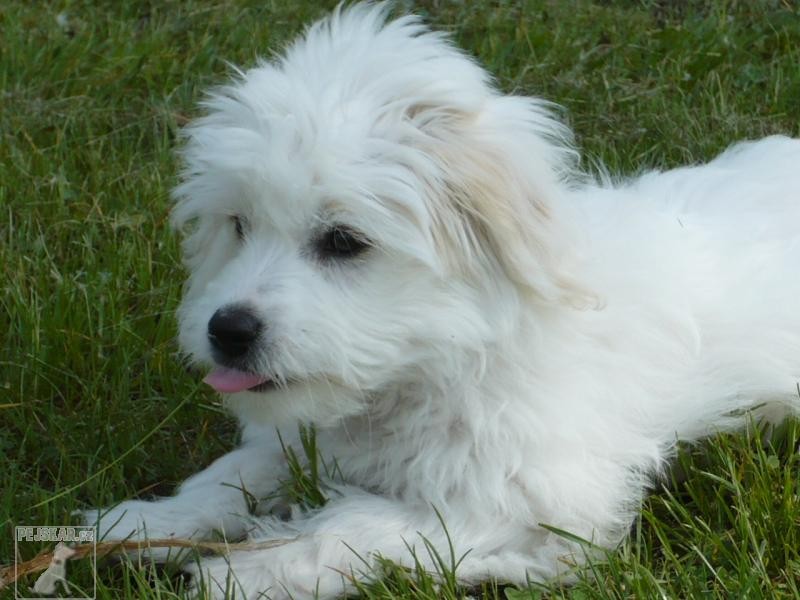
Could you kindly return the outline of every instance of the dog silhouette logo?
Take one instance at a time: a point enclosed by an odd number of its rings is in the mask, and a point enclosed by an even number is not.
[[[49,565],[45,571],[38,577],[32,589],[37,595],[51,597],[55,595],[59,584],[68,595],[70,591],[69,585],[66,579],[66,561],[76,553],[76,551],[62,542],[59,542],[54,549],[53,556]]]

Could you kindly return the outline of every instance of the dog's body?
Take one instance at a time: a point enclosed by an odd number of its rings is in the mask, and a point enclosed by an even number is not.
[[[32,589],[36,593],[41,595],[52,596],[57,593],[57,587],[60,585],[65,593],[70,594],[70,587],[66,579],[66,561],[76,554],[76,550],[60,542],[54,547],[53,556],[49,565],[46,570],[39,575]]]
[[[628,182],[595,181],[576,171],[567,133],[537,100],[499,95],[479,67],[411,17],[384,25],[385,6],[358,5],[316,25],[278,63],[261,65],[207,101],[208,114],[188,130],[183,184],[177,189],[177,224],[198,221],[185,244],[191,276],[181,311],[181,343],[198,363],[215,366],[209,378],[244,424],[243,445],[182,485],[177,495],[154,502],[126,501],[104,516],[101,525],[112,536],[205,537],[220,529],[229,537],[291,538],[285,546],[230,555],[236,597],[335,596],[348,588],[348,576],[364,577],[378,555],[409,565],[409,545],[421,547],[421,535],[443,552],[448,548],[440,513],[461,563],[457,574],[467,583],[490,577],[521,583],[554,576],[582,552],[544,523],[608,547],[624,537],[650,479],[671,455],[675,443],[743,425],[748,409],[774,420],[799,407],[800,346],[800,142],[780,137],[735,146],[705,166],[649,173]],[[256,498],[267,497],[286,476],[285,459],[273,425],[281,425],[286,443],[297,419],[315,423],[324,460],[334,459],[343,479],[325,507],[289,520],[248,516],[243,487]],[[224,586],[229,567],[225,559],[204,559],[200,569]],[[431,568],[424,550],[416,556]]]

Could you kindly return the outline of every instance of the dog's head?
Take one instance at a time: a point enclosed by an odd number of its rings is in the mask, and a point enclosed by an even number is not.
[[[61,542],[58,542],[54,548],[52,562],[57,564],[61,564],[64,560],[68,559],[76,554],[76,550],[72,548]]]
[[[479,357],[492,342],[513,330],[522,305],[580,300],[581,292],[567,278],[557,216],[558,197],[572,157],[565,129],[551,118],[543,102],[498,94],[485,71],[438,34],[429,32],[412,16],[386,23],[387,5],[362,4],[338,12],[312,27],[277,60],[258,65],[206,99],[207,114],[186,129],[183,181],[175,190],[174,222],[187,231],[184,249],[190,276],[180,312],[180,343],[195,361],[213,369],[206,381],[232,399],[239,410],[277,422],[299,418],[318,422],[361,411],[372,396],[389,387],[430,378],[457,377],[465,355]]]

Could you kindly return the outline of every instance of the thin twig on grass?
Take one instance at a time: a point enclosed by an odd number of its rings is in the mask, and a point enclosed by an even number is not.
[[[98,558],[113,554],[118,554],[150,548],[187,548],[199,550],[204,550],[217,554],[224,555],[234,551],[246,551],[272,548],[294,541],[290,539],[278,539],[259,542],[242,542],[238,543],[216,542],[208,542],[180,539],[154,539],[143,541],[114,541],[100,542],[96,544],[96,554]],[[55,554],[51,551],[41,553],[27,561],[6,566],[0,566],[0,590],[24,576],[42,571],[48,568]],[[73,547],[75,554],[70,557],[71,560],[80,559],[93,555],[95,544],[80,544]]]

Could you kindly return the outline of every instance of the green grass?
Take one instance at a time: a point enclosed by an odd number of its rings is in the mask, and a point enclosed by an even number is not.
[[[149,2],[5,0],[0,6],[0,229],[0,563],[13,558],[13,525],[67,523],[74,508],[109,504],[127,497],[162,494],[235,444],[235,428],[214,397],[176,358],[174,311],[182,277],[175,235],[168,229],[168,191],[175,180],[174,141],[178,127],[194,114],[202,89],[226,76],[226,60],[243,66],[285,43],[303,24],[332,6],[333,2],[200,0]],[[583,151],[618,172],[706,160],[734,140],[779,132],[800,135],[800,10],[794,0],[465,2],[432,0],[407,3],[477,56],[496,74],[503,89],[542,95],[563,104]],[[592,563],[573,587],[459,589],[448,575],[438,588],[429,577],[387,565],[385,580],[362,591],[371,598],[459,598],[467,594],[504,598],[800,598],[800,540],[799,425],[789,422],[764,443],[757,434],[721,437],[680,454],[678,476],[657,486],[629,540],[605,561]],[[99,598],[175,598],[168,575],[103,563],[98,578]],[[70,580],[88,586],[92,577],[86,565],[71,565]],[[311,479],[298,474],[294,492],[314,492]],[[452,563],[445,552],[441,564],[446,572]]]

